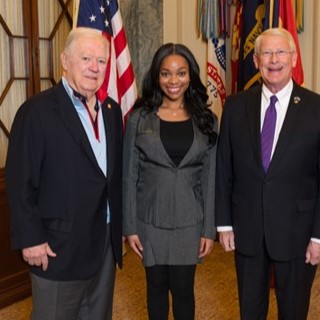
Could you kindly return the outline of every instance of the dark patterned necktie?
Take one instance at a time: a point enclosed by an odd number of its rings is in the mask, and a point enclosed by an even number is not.
[[[273,143],[275,131],[277,115],[275,105],[277,101],[277,97],[274,95],[270,97],[270,104],[267,109],[266,112],[262,129],[261,134],[261,150],[262,162],[265,172],[267,172],[270,162]]]

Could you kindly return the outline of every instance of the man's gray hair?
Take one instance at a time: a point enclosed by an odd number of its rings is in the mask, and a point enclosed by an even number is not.
[[[288,42],[290,49],[290,51],[295,53],[296,51],[296,47],[295,42],[291,33],[285,29],[283,28],[271,28],[262,32],[257,38],[255,42],[254,53],[256,54],[260,53],[261,45],[261,39],[265,36],[280,36],[286,38]]]

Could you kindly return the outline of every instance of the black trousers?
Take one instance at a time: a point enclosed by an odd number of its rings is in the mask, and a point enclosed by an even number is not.
[[[271,272],[272,267],[274,271],[275,283],[275,291],[278,309],[278,320],[306,320],[308,314],[311,290],[312,285],[315,275],[316,267],[305,263],[304,257],[290,261],[282,262],[271,260],[264,245],[261,250],[260,254],[252,257],[242,255],[236,251],[235,255],[235,259],[238,283],[239,297],[241,320],[263,320],[267,319],[268,308],[269,304],[269,296]]]
[[[171,293],[172,301],[172,307],[173,315],[175,320],[194,320],[195,314],[194,282],[195,277],[196,265],[180,266],[156,265],[158,266],[147,267],[145,268],[146,272],[147,286],[147,300],[149,320],[167,320],[169,312],[169,292]]]

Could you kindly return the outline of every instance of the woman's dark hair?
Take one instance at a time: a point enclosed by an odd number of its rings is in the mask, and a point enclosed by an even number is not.
[[[184,106],[202,133],[208,136],[212,144],[215,144],[217,136],[213,128],[214,121],[216,121],[213,114],[209,108],[207,91],[200,78],[200,71],[198,63],[191,52],[186,46],[179,44],[168,43],[161,46],[156,52],[153,58],[151,65],[144,78],[142,88],[142,98],[136,103],[136,107],[141,107],[141,106],[150,111],[157,108],[162,104],[163,94],[159,84],[159,76],[162,63],[165,58],[170,55],[179,55],[185,58],[188,63],[190,79],[190,83],[184,97]]]

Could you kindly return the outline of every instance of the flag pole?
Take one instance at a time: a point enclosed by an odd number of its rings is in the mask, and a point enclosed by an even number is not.
[[[73,29],[77,27],[78,18],[79,10],[79,1],[81,0],[74,0],[73,9],[73,25],[72,27]]]

